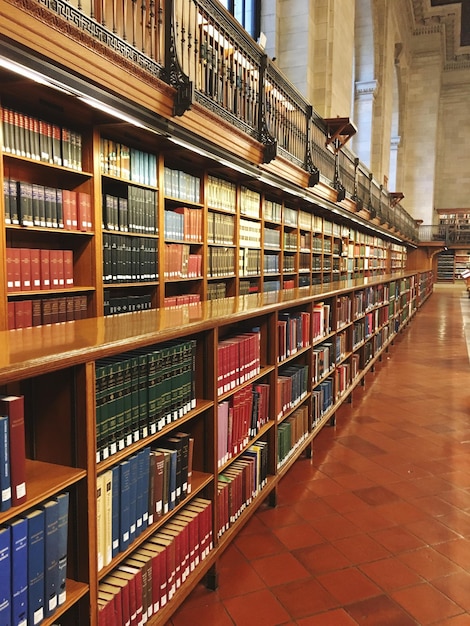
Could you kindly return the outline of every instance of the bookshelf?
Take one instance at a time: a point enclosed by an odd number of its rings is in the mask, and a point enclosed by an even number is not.
[[[278,482],[300,455],[310,451],[316,435],[326,424],[334,422],[336,409],[347,399],[410,321],[432,291],[432,275],[420,272],[337,282],[328,289],[315,286],[201,302],[196,306],[152,309],[121,316],[94,317],[61,324],[1,332],[0,392],[25,396],[26,468],[26,502],[0,513],[0,522],[4,526],[65,491],[70,497],[66,600],[44,623],[98,625],[101,612],[109,610],[109,590],[121,585],[125,568],[143,577],[149,562],[156,563],[174,541],[182,541],[184,557],[166,577],[160,595],[142,607],[148,612],[149,624],[164,624],[204,574],[216,567],[217,559],[259,504],[269,496],[274,499]],[[158,456],[178,433],[193,440],[190,487],[182,487],[173,504],[155,508],[149,494],[132,534],[113,551],[103,520],[110,516],[101,495],[108,479],[111,493],[125,491],[126,467]],[[150,468],[147,474],[134,470],[143,487],[136,493],[150,493]],[[188,537],[200,546],[193,555]],[[131,510],[139,511],[142,504],[137,499]],[[247,482],[254,487],[248,491],[241,489]],[[200,528],[196,541],[193,526]]]

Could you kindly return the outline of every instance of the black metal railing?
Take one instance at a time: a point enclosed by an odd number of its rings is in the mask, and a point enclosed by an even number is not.
[[[460,225],[452,225],[419,225],[418,238],[420,242],[441,242],[445,245],[459,245],[470,246],[470,227],[463,227]]]
[[[129,61],[176,88],[173,115],[182,115],[196,101],[261,143],[264,148],[264,163],[281,155],[309,172],[312,186],[320,180],[338,190],[356,202],[359,209],[366,208],[383,223],[395,228],[407,237],[417,240],[418,234],[415,222],[399,204],[391,208],[388,192],[375,181],[371,172],[344,146],[336,156],[328,143],[328,131],[324,121],[233,17],[220,3],[210,0],[36,0],[42,5]]]

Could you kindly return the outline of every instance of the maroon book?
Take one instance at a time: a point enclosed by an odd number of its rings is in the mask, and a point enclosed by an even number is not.
[[[10,463],[10,469],[12,496],[12,505],[16,506],[22,503],[26,500],[26,463],[25,440],[24,407],[24,396],[0,396],[0,413],[9,417]]]

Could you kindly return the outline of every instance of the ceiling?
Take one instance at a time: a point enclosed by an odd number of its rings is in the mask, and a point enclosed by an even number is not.
[[[447,67],[455,67],[463,64],[467,66],[470,59],[470,0],[412,0],[415,24],[418,29],[424,27],[431,28],[436,26],[440,27],[445,36],[445,59]]]

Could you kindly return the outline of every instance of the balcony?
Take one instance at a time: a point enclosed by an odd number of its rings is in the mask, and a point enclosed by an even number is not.
[[[130,114],[166,137],[178,132],[180,144],[198,145],[201,150],[238,163],[249,163],[248,172],[275,185],[281,174],[301,199],[314,204],[318,201],[326,209],[332,206],[345,217],[356,212],[359,220],[413,242],[418,241],[418,229],[414,220],[386,189],[375,181],[373,175],[344,145],[332,146],[331,130],[327,124],[224,8],[212,0],[41,0],[0,0],[0,59],[43,66],[49,62],[49,79],[79,93],[89,90],[98,71],[101,78],[94,83],[105,101],[125,114]],[[215,123],[202,128],[197,115],[202,112]],[[225,137],[224,127],[239,135],[235,146],[232,135]],[[210,131],[216,137],[211,143]]]

